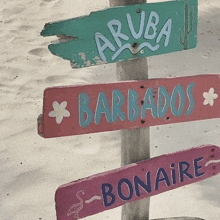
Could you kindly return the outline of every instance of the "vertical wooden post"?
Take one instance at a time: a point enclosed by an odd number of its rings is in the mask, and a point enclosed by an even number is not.
[[[121,143],[122,149],[121,147],[122,166],[143,160],[150,159],[150,130],[148,126],[148,128],[129,130],[125,130],[121,131]],[[118,80],[141,80],[148,79],[148,73],[147,58],[142,58],[140,59],[134,59],[134,60],[118,62],[117,64],[117,76]],[[149,213],[150,197],[139,201],[127,204],[122,207],[122,220],[149,220]],[[110,7],[114,7],[124,5],[143,3],[147,0],[110,0]]]

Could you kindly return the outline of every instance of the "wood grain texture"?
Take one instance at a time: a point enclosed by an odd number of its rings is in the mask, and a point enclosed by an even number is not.
[[[119,133],[121,133],[121,165],[124,166],[136,162],[146,160],[150,158],[150,127],[147,128],[138,129],[130,130],[123,130]],[[148,79],[148,71],[147,58],[141,58],[125,61],[117,62],[116,65],[117,66],[116,71],[117,78],[119,81],[132,80],[144,80]],[[149,218],[150,198],[146,198],[135,202],[129,203],[122,206],[121,216],[121,220],[130,220],[143,219],[148,220]],[[110,0],[110,7],[121,6],[125,5],[138,4],[146,3],[146,0]]]

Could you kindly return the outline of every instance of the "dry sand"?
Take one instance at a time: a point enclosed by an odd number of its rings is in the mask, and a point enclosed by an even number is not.
[[[54,37],[48,38],[41,37],[40,33],[45,23],[49,22],[83,15],[108,7],[108,0],[86,0],[42,0],[38,1],[28,0],[1,0],[0,4],[1,8],[0,35],[1,44],[0,57],[1,62],[0,71],[0,139],[0,220],[56,220],[54,197],[55,190],[62,184],[98,173],[120,167],[120,131],[49,139],[44,139],[37,135],[37,117],[42,111],[43,92],[45,88],[53,86],[87,84],[116,81],[115,64],[111,64],[74,70],[70,67],[69,62],[53,55],[48,51],[47,46]],[[148,58],[150,78],[174,76],[183,76],[208,73],[220,73],[220,0],[199,0],[199,11],[198,44],[196,49]],[[205,181],[180,188],[151,198],[150,218],[159,218],[184,216],[199,217],[208,220],[220,220],[220,176],[216,176]],[[205,144],[214,144],[220,146],[220,119],[210,120],[163,126],[151,127],[151,157]],[[89,220],[120,219],[120,207],[90,217],[84,218]]]

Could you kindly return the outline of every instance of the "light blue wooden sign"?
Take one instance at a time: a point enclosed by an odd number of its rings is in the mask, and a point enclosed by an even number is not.
[[[157,3],[141,4],[117,7],[91,13],[90,15],[46,24],[41,34],[43,36],[50,36],[57,35],[61,40],[57,43],[49,44],[49,50],[54,54],[71,61],[73,69],[106,63],[111,63],[126,60],[162,54],[194,48],[197,41],[197,28],[198,0],[182,0],[180,1],[174,1]]]

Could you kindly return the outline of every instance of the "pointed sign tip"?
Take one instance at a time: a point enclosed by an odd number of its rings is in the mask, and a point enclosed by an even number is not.
[[[38,128],[38,132],[39,136],[44,137],[43,128],[42,117],[43,119],[43,114],[40,114],[37,119]]]
[[[45,24],[43,29],[40,33],[41,36],[51,36],[49,35],[48,34],[47,27],[51,24],[49,23],[47,23]]]

